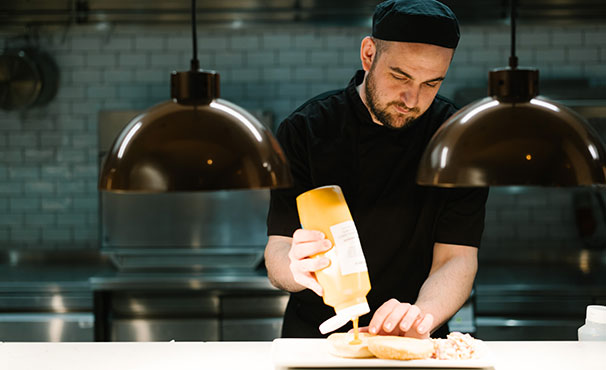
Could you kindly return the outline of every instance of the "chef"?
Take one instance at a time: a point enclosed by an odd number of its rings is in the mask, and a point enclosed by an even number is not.
[[[317,327],[334,314],[334,310],[322,302],[322,289],[313,273],[329,265],[328,258],[309,258],[332,247],[330,243],[319,231],[300,229],[295,197],[306,191],[323,185],[339,185],[342,189],[356,225],[367,263],[372,288],[367,297],[372,312],[360,318],[360,325],[372,333],[423,338],[444,336],[448,331],[446,323],[469,297],[477,269],[477,253],[484,225],[485,204],[489,189],[473,188],[436,188],[417,185],[415,180],[420,158],[431,137],[443,122],[457,110],[452,102],[437,94],[446,74],[459,40],[459,28],[457,18],[448,7],[435,0],[388,0],[378,5],[373,16],[372,35],[362,39],[360,50],[362,70],[358,71],[344,89],[324,93],[307,101],[280,124],[277,137],[289,161],[294,181],[294,187],[272,191],[267,223],[269,236],[265,256],[269,279],[273,285],[291,293],[284,317],[282,337],[322,337]]]

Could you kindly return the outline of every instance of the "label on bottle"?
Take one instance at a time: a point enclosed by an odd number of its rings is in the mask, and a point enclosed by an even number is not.
[[[340,268],[342,275],[346,275],[361,272],[367,271],[367,268],[362,248],[356,228],[353,221],[347,221],[342,223],[334,225],[330,227],[331,232],[335,241],[335,247]]]

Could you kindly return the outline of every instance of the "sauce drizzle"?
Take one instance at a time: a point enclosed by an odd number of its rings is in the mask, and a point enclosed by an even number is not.
[[[351,345],[358,345],[363,343],[359,337],[358,318],[359,317],[356,317],[352,319],[354,335],[354,339],[348,343]]]

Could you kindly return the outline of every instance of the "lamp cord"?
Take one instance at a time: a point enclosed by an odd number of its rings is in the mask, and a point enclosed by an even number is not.
[[[518,65],[518,59],[515,53],[516,33],[516,20],[517,16],[516,11],[516,0],[510,0],[511,9],[510,13],[511,27],[511,54],[509,58],[509,65],[511,69],[516,69]]]
[[[191,61],[191,70],[195,70],[195,71],[199,70],[200,64],[199,66],[199,61],[197,57],[197,44],[196,21],[196,0],[192,0],[191,19],[192,29],[193,51],[193,57]]]

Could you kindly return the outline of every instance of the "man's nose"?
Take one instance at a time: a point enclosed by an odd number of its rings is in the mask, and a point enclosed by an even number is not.
[[[418,102],[420,89],[419,86],[409,86],[401,93],[401,98],[404,103],[408,108],[412,108],[416,107]]]

